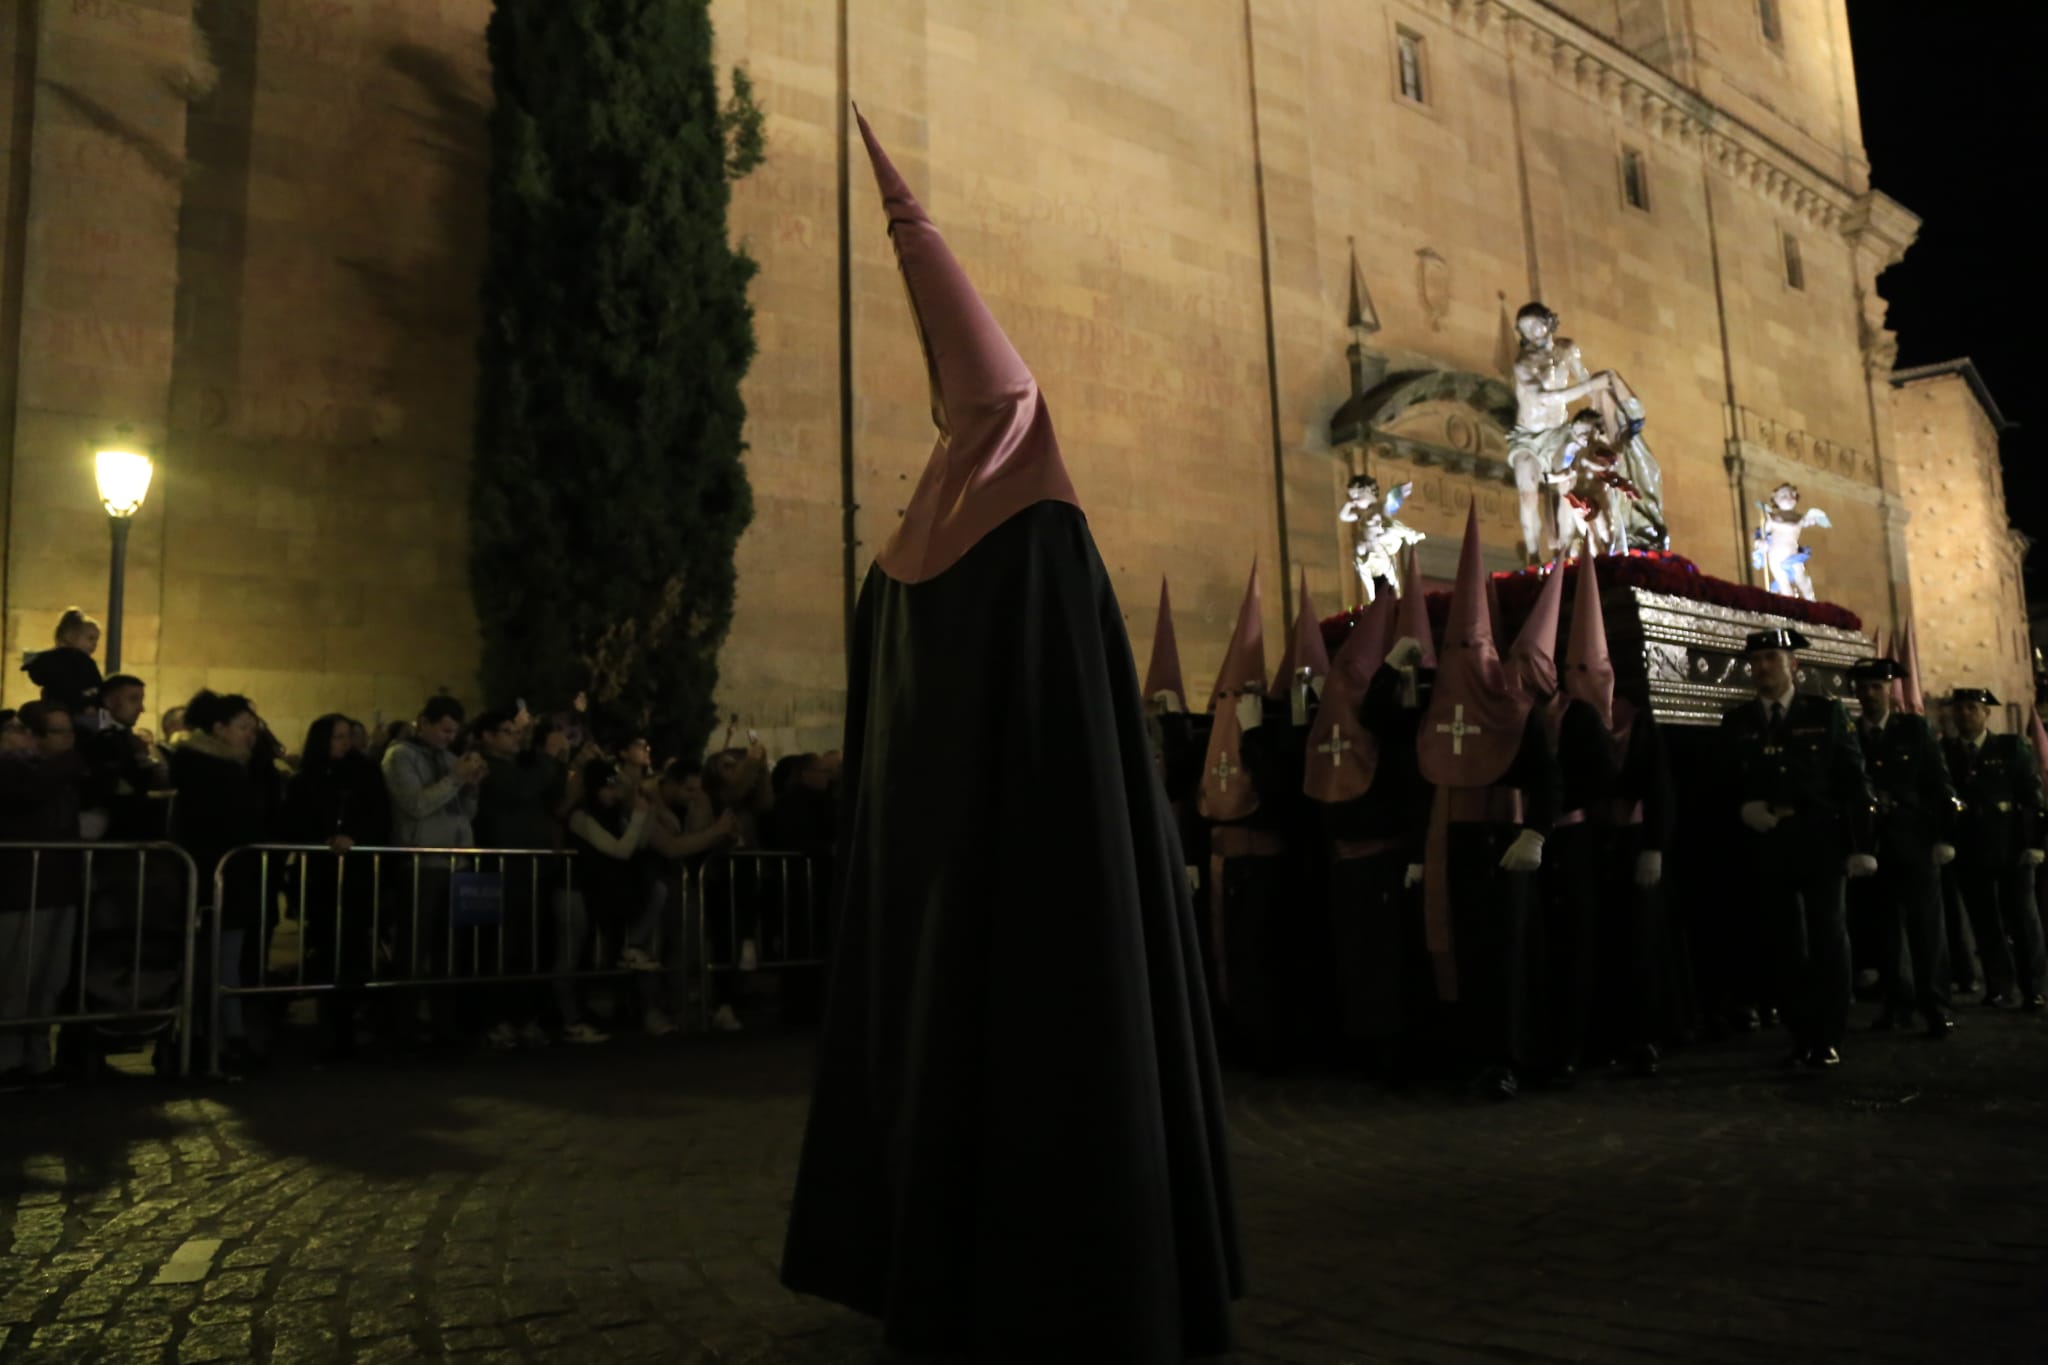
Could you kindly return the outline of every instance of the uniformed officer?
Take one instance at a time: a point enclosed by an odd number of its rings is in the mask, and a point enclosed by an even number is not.
[[[1862,709],[1856,735],[1877,805],[1875,848],[1883,873],[1863,887],[1876,911],[1883,1010],[1875,1027],[1882,1029],[1904,1027],[1917,1011],[1930,1037],[1944,1038],[1952,1027],[1949,966],[1939,870],[1957,856],[1952,842],[1956,803],[1939,742],[1924,718],[1895,710],[1892,704],[1893,680],[1905,677],[1904,669],[1892,659],[1867,659],[1848,672]]]
[[[1852,992],[1844,877],[1874,874],[1878,863],[1869,851],[1873,803],[1853,727],[1841,702],[1796,691],[1794,654],[1809,643],[1797,630],[1775,629],[1749,634],[1745,650],[1757,696],[1725,714],[1722,724],[1733,795],[1744,823],[1781,1009],[1795,1044],[1787,1063],[1818,1068],[1838,1066]]]
[[[1956,688],[1951,700],[1958,735],[1945,742],[1945,756],[1962,808],[1957,824],[1955,878],[1974,931],[1985,980],[1984,1004],[1998,1006],[2017,1002],[2032,1012],[2044,1008],[2043,932],[2033,891],[2034,870],[2044,863],[2043,788],[2038,761],[2021,735],[1988,733],[1989,714],[1999,700],[1984,688]]]

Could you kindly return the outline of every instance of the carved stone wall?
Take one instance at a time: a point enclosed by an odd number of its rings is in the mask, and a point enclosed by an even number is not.
[[[1959,686],[1989,686],[2005,703],[2024,703],[2032,697],[2031,656],[2021,564],[2021,544],[2007,521],[1996,427],[1962,374],[1953,372],[1912,380],[1888,389],[1903,499],[1908,515],[1905,528],[1913,591],[1913,614],[1923,681],[1930,694]]]
[[[1620,369],[1647,403],[1676,546],[1717,576],[1741,577],[1748,550],[1738,506],[1776,466],[1842,481],[1815,570],[1825,590],[1874,622],[1888,619],[1902,542],[1868,386],[1885,341],[1877,275],[1911,238],[1915,221],[1862,182],[1852,99],[1816,96],[1847,69],[1836,0],[1788,0],[1784,58],[1746,51],[1710,5],[1546,4],[1535,0],[1033,0],[865,0],[847,7],[845,49],[825,0],[717,0],[722,61],[747,63],[768,116],[769,160],[734,196],[734,228],[763,266],[754,293],[761,353],[746,388],[757,521],[740,548],[740,597],[719,700],[784,750],[832,743],[844,697],[840,326],[848,323],[855,575],[889,532],[932,441],[923,368],[858,144],[850,149],[842,296],[840,100],[856,96],[1042,380],[1094,531],[1143,639],[1162,572],[1171,578],[1185,663],[1196,675],[1219,660],[1249,560],[1306,571],[1317,602],[1334,610],[1353,580],[1334,514],[1348,459],[1329,445],[1330,416],[1350,396],[1345,327],[1351,237],[1381,325],[1372,340],[1395,368],[1493,374],[1503,309],[1540,293],[1595,366]],[[136,532],[128,654],[163,699],[207,682],[251,689],[284,733],[325,708],[406,713],[431,686],[475,687],[463,530],[481,205],[486,0],[39,0],[0,17],[0,53],[28,10],[38,35],[0,154],[35,168],[9,179],[0,248],[24,242],[18,326],[0,278],[0,403],[18,382],[5,528],[7,653],[44,644],[57,610],[103,602],[105,530],[91,494],[89,448],[99,426],[126,419],[158,440],[165,474]],[[1513,492],[1492,475],[1412,462],[1415,525],[1450,538],[1474,495],[1500,552],[1514,545]],[[1392,58],[1400,29],[1424,39],[1427,99],[1401,99]],[[1625,147],[1643,159],[1648,211],[1624,203],[1618,169]],[[1401,429],[1458,442],[1452,414],[1416,409]],[[1807,287],[1783,282],[1785,233],[1800,238]],[[216,69],[202,92],[189,68],[203,46]],[[1289,594],[1273,589],[1265,606],[1276,636]],[[1730,450],[1751,461],[1731,491]]]

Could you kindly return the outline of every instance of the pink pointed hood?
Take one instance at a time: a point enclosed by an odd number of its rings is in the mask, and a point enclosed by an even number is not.
[[[1328,680],[1309,736],[1304,773],[1304,791],[1311,799],[1330,804],[1356,799],[1370,789],[1377,768],[1378,743],[1358,719],[1360,706],[1394,639],[1395,601],[1393,593],[1381,593],[1354,627],[1331,664]]]
[[[1263,692],[1265,683],[1259,576],[1255,561],[1238,618],[1212,698],[1214,716],[1198,796],[1198,811],[1206,818],[1219,821],[1239,820],[1257,810],[1260,801],[1243,770],[1241,748],[1242,732],[1236,713],[1236,696],[1245,689]]]
[[[888,217],[890,234],[928,366],[938,440],[898,525],[875,561],[890,578],[913,584],[942,574],[991,531],[1028,507],[1050,500],[1080,506],[1063,463],[1047,406],[1033,377],[933,224],[880,146],[865,118],[855,113]]]
[[[1903,684],[1903,709],[1907,714],[1925,715],[1925,704],[1917,653],[1917,636],[1913,621],[1909,618],[1903,630],[1899,661],[1906,674]]]
[[[1182,673],[1166,580],[1163,576],[1153,646],[1142,694],[1148,700],[1162,691],[1170,691],[1185,705],[1188,699]]]
[[[1297,612],[1282,663],[1269,688],[1268,696],[1283,699],[1291,694],[1294,674],[1306,666],[1319,685],[1329,676],[1330,660],[1321,633],[1320,623],[1309,595],[1304,568],[1300,577]]]
[[[1605,726],[1612,730],[1614,723],[1615,671],[1608,647],[1594,556],[1587,555],[1578,562],[1574,609],[1569,636],[1563,686],[1566,697],[1583,701],[1594,709]]]
[[[1416,743],[1422,775],[1439,787],[1492,787],[1508,769],[1521,746],[1532,698],[1511,683],[1494,645],[1475,507],[1469,512],[1457,578],[1431,700]]]
[[[1393,640],[1412,637],[1421,645],[1423,652],[1421,667],[1433,669],[1438,666],[1434,635],[1429,618],[1426,592],[1423,588],[1415,549],[1410,545],[1403,571],[1403,587],[1399,603],[1398,627]]]
[[[1560,561],[1550,567],[1534,605],[1509,652],[1506,669],[1516,685],[1533,697],[1548,697],[1558,691],[1558,674],[1556,646],[1561,616],[1565,565]]]
[[[2029,707],[2029,715],[2028,736],[2036,754],[2038,764],[2041,771],[2048,772],[2048,727],[2045,727],[2038,707]]]
[[[1210,697],[1211,709],[1220,709],[1220,698],[1234,697],[1249,683],[1264,684],[1265,676],[1261,584],[1256,559],[1253,564],[1234,630]]]

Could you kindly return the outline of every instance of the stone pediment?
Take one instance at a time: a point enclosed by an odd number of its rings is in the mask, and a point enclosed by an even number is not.
[[[1513,426],[1515,407],[1512,390],[1500,379],[1467,372],[1444,370],[1414,370],[1394,373],[1345,402],[1331,418],[1330,441],[1332,448],[1363,447],[1418,466],[1435,466],[1484,478],[1512,480],[1506,464],[1506,433]]]

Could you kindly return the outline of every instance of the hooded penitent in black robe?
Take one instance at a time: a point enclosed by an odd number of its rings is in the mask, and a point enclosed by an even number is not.
[[[783,1266],[784,1283],[881,1318],[890,1345],[996,1361],[1165,1365],[1229,1348],[1228,1305],[1240,1282],[1219,1085],[1183,855],[1152,754],[1123,617],[1066,473],[1038,385],[862,120],[928,366],[940,435],[924,475],[864,585],[850,646],[841,898],[813,1104],[800,1163]]]
[[[970,1351],[979,1359],[1170,1362],[1229,1348],[1227,1302],[1241,1290],[1220,1096],[1183,855],[1147,747],[1135,671],[1118,605],[1082,514],[1050,501],[1014,516],[936,579],[907,585],[871,570],[860,600],[852,658],[844,775],[851,831],[845,902],[829,987],[820,1069],[789,1230],[784,1282],[885,1319],[889,1341],[906,1349]]]

